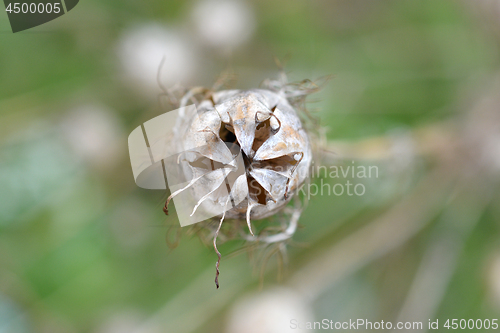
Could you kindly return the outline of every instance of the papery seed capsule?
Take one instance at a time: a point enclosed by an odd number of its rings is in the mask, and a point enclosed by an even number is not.
[[[191,172],[195,164],[200,170],[200,162],[208,159],[209,163],[204,164],[208,173],[213,165],[218,165],[220,169],[229,165],[239,153],[244,161],[244,169],[230,188],[231,195],[243,199],[226,212],[225,218],[242,219],[260,219],[270,216],[285,206],[297,189],[307,178],[312,157],[310,144],[306,133],[296,112],[283,95],[263,89],[245,91],[233,90],[214,93],[211,98],[201,101],[197,107],[197,114],[186,114],[177,124],[174,136],[177,151],[194,151],[198,153],[197,159],[193,161],[184,172]],[[224,205],[225,201],[215,195],[206,198],[204,194],[217,192],[215,186],[224,188],[224,182],[210,182],[200,179],[199,183],[194,183],[189,190],[193,192],[194,197],[204,200],[197,209],[213,210],[215,205]]]
[[[219,265],[221,256],[216,245],[216,239],[225,218],[246,220],[250,234],[246,239],[270,243],[281,242],[291,237],[295,231],[301,210],[297,208],[293,209],[288,226],[280,233],[268,235],[264,237],[254,236],[252,229],[251,220],[262,219],[282,211],[308,177],[312,158],[312,151],[308,136],[295,109],[290,102],[317,90],[318,86],[310,87],[311,81],[304,81],[305,85],[292,86],[269,80],[269,86],[275,91],[266,89],[212,91],[201,88],[193,88],[183,97],[180,103],[181,108],[194,101],[196,108],[187,108],[177,120],[172,141],[176,151],[185,152],[178,162],[181,172],[188,181],[186,186],[170,195],[165,205],[165,213],[171,198],[186,190],[190,192],[189,198],[195,198],[192,215],[202,210],[207,216],[221,216],[218,228],[214,232],[213,244],[218,256],[216,282],[218,288]]]

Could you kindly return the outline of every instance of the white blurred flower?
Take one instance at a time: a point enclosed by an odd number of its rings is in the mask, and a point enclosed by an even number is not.
[[[21,218],[24,214],[34,212],[53,198],[71,181],[78,177],[80,167],[73,158],[74,156],[61,137],[54,135],[54,129],[50,123],[35,119],[27,123],[25,129],[21,129],[8,138],[4,144],[0,146],[0,225],[12,223],[19,225],[24,221],[28,223],[29,219]]]
[[[245,1],[239,0],[201,0],[194,9],[192,15],[196,28],[201,40],[211,46],[216,47],[235,47],[240,45],[250,39],[254,32],[256,23],[254,14],[252,9]]]
[[[500,133],[493,133],[488,137],[486,138],[484,147],[483,152],[484,157],[485,155],[485,160],[489,160],[492,166],[497,172],[500,171]]]
[[[484,11],[484,12],[497,22],[500,21],[500,2],[497,0],[481,0],[477,1],[470,1],[469,3],[473,4],[474,5],[479,5]]]
[[[72,110],[62,119],[61,126],[62,132],[67,142],[73,150],[78,156],[92,165],[98,167],[111,167],[119,158],[123,152],[123,140],[125,140],[119,121],[114,112],[102,105],[94,105],[90,104],[80,106]]]
[[[497,95],[500,88],[500,76],[491,84],[492,89],[484,94],[477,102],[468,116],[466,123],[466,139],[470,146],[470,151],[477,155],[478,162],[487,170],[497,174],[500,170],[500,115],[497,110],[500,106],[500,97]]]
[[[488,279],[490,290],[490,294],[491,300],[493,304],[500,308],[500,255],[496,254],[492,261],[490,266]]]
[[[313,317],[312,312],[305,300],[293,291],[284,288],[280,288],[250,297],[244,298],[235,305],[232,310],[226,328],[226,332],[231,333],[269,333],[300,332],[305,331],[298,328],[293,328],[291,321],[305,325],[306,322],[313,321]]]
[[[131,80],[146,92],[153,95],[158,93],[159,89],[157,81],[157,77],[162,59],[165,59],[162,67],[160,76],[163,83],[167,87],[177,83],[181,83],[185,84],[194,77],[198,61],[189,39],[181,33],[177,31],[167,29],[159,25],[152,24],[137,27],[125,32],[118,42],[118,56],[126,74]]]
[[[4,295],[0,293],[0,333],[7,333],[16,332],[20,333],[31,332],[30,327],[29,319],[27,314],[23,312],[21,308],[15,303]]]

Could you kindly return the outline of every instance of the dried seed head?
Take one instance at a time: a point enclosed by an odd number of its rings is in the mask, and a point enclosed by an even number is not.
[[[298,188],[307,178],[312,156],[308,138],[294,109],[284,96],[268,90],[257,89],[246,91],[231,90],[214,93],[210,99],[204,100],[197,106],[197,114],[185,115],[185,119],[180,119],[174,135],[174,140],[178,151],[189,151],[198,153],[185,166],[185,173],[198,174],[212,173],[214,177],[203,177],[189,189],[194,192],[194,197],[204,199],[197,204],[197,208],[215,212],[216,206],[225,205],[228,195],[220,195],[226,190],[232,199],[232,207],[226,213],[226,218],[239,219],[260,219],[270,216],[285,206]],[[241,170],[235,170],[234,166],[237,156],[241,156],[244,163]],[[234,177],[228,189],[226,179]]]
[[[225,90],[217,92],[201,87],[193,88],[177,98],[171,91],[163,90],[171,101],[179,100],[180,112],[175,125],[172,143],[174,151],[183,152],[177,159],[178,168],[187,185],[171,194],[167,200],[164,211],[168,212],[167,207],[170,200],[181,192],[190,191],[186,199],[196,198],[191,215],[202,211],[205,216],[221,216],[216,228],[212,223],[192,227],[200,231],[208,230],[218,257],[215,282],[218,289],[219,264],[221,256],[216,243],[224,219],[245,220],[251,236],[239,230],[235,232],[248,241],[279,245],[280,252],[285,257],[283,242],[289,239],[295,232],[302,209],[296,200],[292,207],[287,205],[303,183],[308,179],[312,156],[310,141],[297,113],[297,108],[305,112],[305,96],[319,90],[319,86],[308,80],[295,84],[288,84],[283,72],[280,80],[267,80],[263,83],[269,89],[235,90]],[[280,217],[289,219],[283,222],[278,233],[263,228],[257,236],[253,234],[251,221],[265,218],[282,211]],[[183,108],[193,102],[197,108]]]

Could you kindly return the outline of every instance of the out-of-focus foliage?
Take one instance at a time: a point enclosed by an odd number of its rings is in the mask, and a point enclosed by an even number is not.
[[[0,332],[15,332],[241,332],[288,332],[291,319],[306,320],[364,318],[376,321],[419,320],[457,318],[494,318],[500,316],[500,218],[498,184],[500,177],[500,8],[495,0],[425,0],[219,1],[107,1],[83,0],[70,13],[50,23],[12,35],[5,13],[0,16]],[[163,54],[166,60],[162,81],[168,84],[211,86],[219,74],[229,68],[237,74],[236,88],[252,88],[279,73],[272,56],[288,60],[285,69],[292,81],[332,74],[334,79],[312,98],[309,107],[327,130],[328,143],[321,163],[328,166],[378,166],[379,177],[349,180],[367,187],[365,195],[318,195],[311,198],[293,242],[288,245],[288,263],[282,283],[276,283],[279,267],[277,257],[259,253],[250,262],[245,253],[224,256],[246,245],[237,239],[222,244],[221,289],[216,291],[213,283],[215,252],[201,244],[196,236],[184,235],[174,251],[166,243],[176,241],[175,215],[166,218],[161,209],[166,193],[136,188],[127,154],[127,134],[139,124],[165,111],[158,104],[157,68]],[[346,181],[322,176],[313,178],[313,185],[342,183]],[[263,289],[258,279],[264,270]]]

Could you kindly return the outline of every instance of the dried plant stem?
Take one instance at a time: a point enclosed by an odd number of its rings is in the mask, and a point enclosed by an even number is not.
[[[493,196],[493,188],[486,185],[492,181],[484,179],[478,174],[467,181],[457,186],[456,193],[454,197],[442,214],[431,242],[426,251],[398,316],[398,321],[413,320],[424,320],[428,318],[434,318],[457,266],[459,257],[464,249],[465,244],[474,228],[479,221],[483,213]]]
[[[299,291],[310,299],[315,299],[329,286],[337,282],[342,278],[366,264],[383,255],[402,244],[418,232],[438,214],[457,177],[456,173],[450,173],[447,168],[442,167],[435,170],[419,183],[417,187],[407,196],[403,198],[388,211],[364,227],[333,246],[322,255],[314,259],[293,275],[289,282],[291,286]],[[398,233],[393,232],[398,229]]]
[[[376,137],[372,137],[355,141],[330,140],[324,143],[322,149],[322,162],[326,165],[335,164],[340,159],[369,160],[386,160],[394,157],[394,147],[402,138],[385,135]],[[424,126],[405,133],[412,146],[408,150],[412,149],[416,155],[423,156],[442,156],[459,142],[460,135],[449,122],[444,122],[435,124]]]
[[[216,271],[215,282],[217,289],[219,288],[219,284],[218,279],[220,272],[219,268],[221,259],[221,254],[218,249],[216,243],[218,234],[219,234],[221,227],[225,217],[226,210],[224,210],[223,214],[220,221],[218,225],[218,227],[214,235],[213,242],[214,249],[218,257],[218,259],[216,263]],[[228,202],[229,204],[229,199],[228,199],[225,206],[227,207]]]

